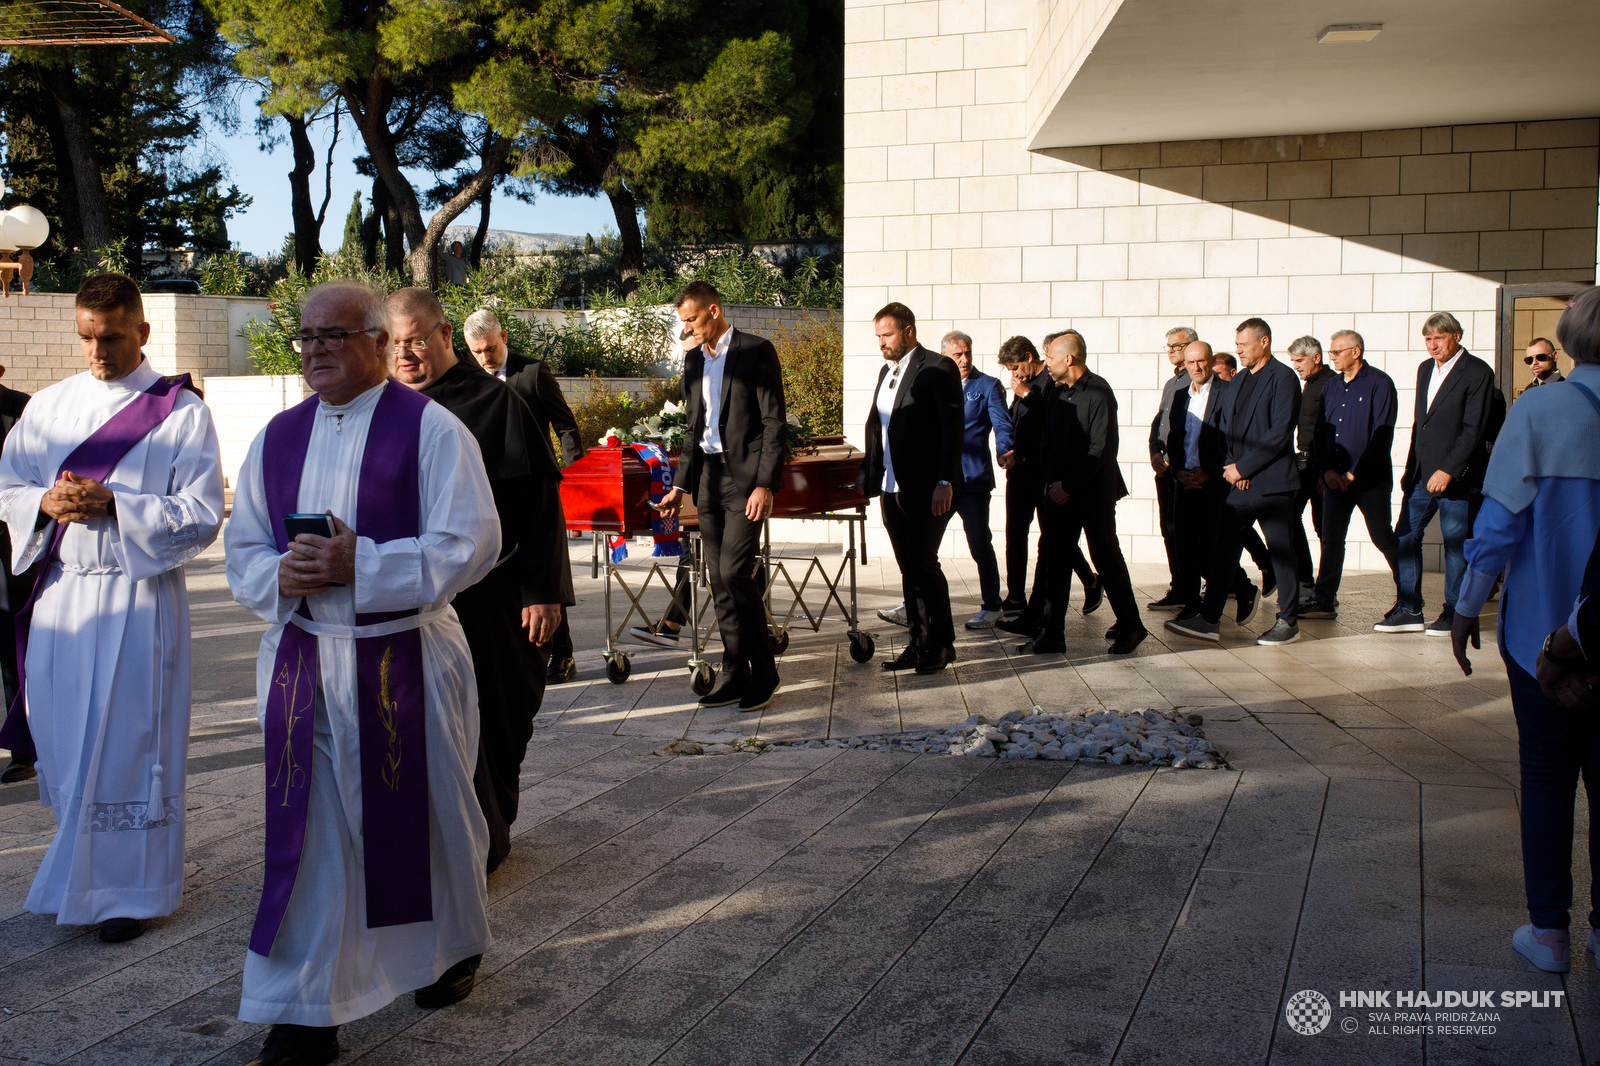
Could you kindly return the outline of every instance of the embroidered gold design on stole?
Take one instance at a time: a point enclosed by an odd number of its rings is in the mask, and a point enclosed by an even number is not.
[[[380,682],[379,707],[380,721],[388,736],[389,749],[382,771],[382,780],[393,791],[399,791],[399,773],[402,755],[401,742],[396,723],[397,705],[390,694],[390,666],[393,656],[392,646],[386,646],[380,664]]]
[[[275,682],[282,692],[285,711],[285,742],[278,761],[278,771],[270,787],[277,787],[279,781],[283,781],[283,798],[280,805],[289,806],[289,792],[302,786],[307,772],[298,762],[292,748],[296,725],[304,714],[311,710],[313,689],[311,679],[307,678],[303,656],[297,656],[295,674],[292,680],[286,663]],[[300,698],[303,679],[306,683],[304,701]]]

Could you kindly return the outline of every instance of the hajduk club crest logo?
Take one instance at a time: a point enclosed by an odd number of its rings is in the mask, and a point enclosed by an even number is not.
[[[1329,1000],[1319,992],[1312,990],[1301,990],[1289,998],[1285,1011],[1287,1023],[1297,1033],[1307,1036],[1318,1034],[1326,1028],[1331,1020],[1332,1008]]]

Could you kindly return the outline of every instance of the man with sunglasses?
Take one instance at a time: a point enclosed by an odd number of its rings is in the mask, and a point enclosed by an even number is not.
[[[1524,362],[1532,368],[1533,378],[1528,388],[1561,382],[1564,378],[1557,366],[1557,358],[1554,345],[1547,339],[1540,337],[1533,340],[1527,347]]]

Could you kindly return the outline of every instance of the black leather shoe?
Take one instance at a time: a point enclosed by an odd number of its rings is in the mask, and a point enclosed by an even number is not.
[[[1062,653],[1067,649],[1063,638],[1052,638],[1040,636],[1019,646],[1019,652],[1027,654],[1041,654]]]
[[[433,984],[417,990],[413,994],[414,1004],[421,1009],[439,1009],[462,1001],[472,992],[476,982],[476,974],[482,959],[482,954],[466,958],[452,966]]]
[[[698,705],[704,708],[722,707],[739,703],[744,697],[749,686],[750,678],[747,669],[724,669],[721,683],[708,694],[700,698]]]
[[[1039,626],[1021,618],[1009,621],[1003,620],[996,623],[994,628],[1009,633],[1030,637],[1036,636],[1039,630]]]
[[[105,943],[119,943],[129,941],[140,936],[146,931],[147,923],[145,919],[116,917],[101,922],[99,929],[99,939]]]
[[[13,756],[8,766],[0,774],[0,783],[14,783],[34,779],[37,775],[33,762]]]
[[[259,1056],[245,1066],[326,1066],[336,1060],[340,1052],[337,1040],[337,1027],[316,1027],[287,1024],[272,1025]]]
[[[1105,639],[1109,641],[1115,641],[1120,634],[1121,630],[1120,623],[1113,623],[1105,632]]]
[[[1101,606],[1104,598],[1104,586],[1098,575],[1095,575],[1096,579],[1094,584],[1085,588],[1085,598],[1082,606],[1081,613],[1086,616],[1092,613]]]
[[[915,669],[917,674],[932,674],[940,672],[955,662],[956,658],[953,646],[935,649],[930,649],[918,658]]]
[[[920,657],[920,650],[914,645],[907,645],[896,659],[882,661],[881,666],[883,670],[891,671],[913,669],[918,665]]]
[[[1276,591],[1277,585],[1277,580],[1274,572],[1270,567],[1263,575],[1260,592],[1263,597],[1270,596]]]
[[[1140,624],[1137,629],[1133,629],[1118,635],[1109,650],[1111,654],[1124,655],[1132,653],[1149,635],[1148,630]]]
[[[781,681],[775,669],[769,676],[753,676],[739,704],[739,711],[744,712],[754,712],[766,708],[781,687]]]
[[[1146,603],[1146,608],[1150,610],[1180,610],[1186,606],[1186,597],[1177,593],[1175,590],[1169,589],[1160,599]]]
[[[1015,615],[1020,613],[1026,609],[1026,600],[1007,599],[1002,602],[1000,609],[1003,615]]]
[[[558,659],[552,658],[547,669],[547,684],[559,684],[574,680],[577,673],[576,665],[574,659],[569,657]]]

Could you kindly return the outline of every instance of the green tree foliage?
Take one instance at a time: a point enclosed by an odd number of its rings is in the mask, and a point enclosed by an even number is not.
[[[234,187],[225,189],[221,168],[195,162],[203,108],[226,95],[221,88],[227,70],[220,38],[194,0],[132,0],[125,6],[175,33],[179,43],[159,46],[17,47],[3,53],[4,76],[0,78],[0,129],[6,144],[5,174],[15,202],[27,201],[52,220],[52,238],[38,256],[46,259],[76,247],[97,249],[120,240],[129,248],[192,246],[209,253],[228,249],[226,219],[251,201]]]

